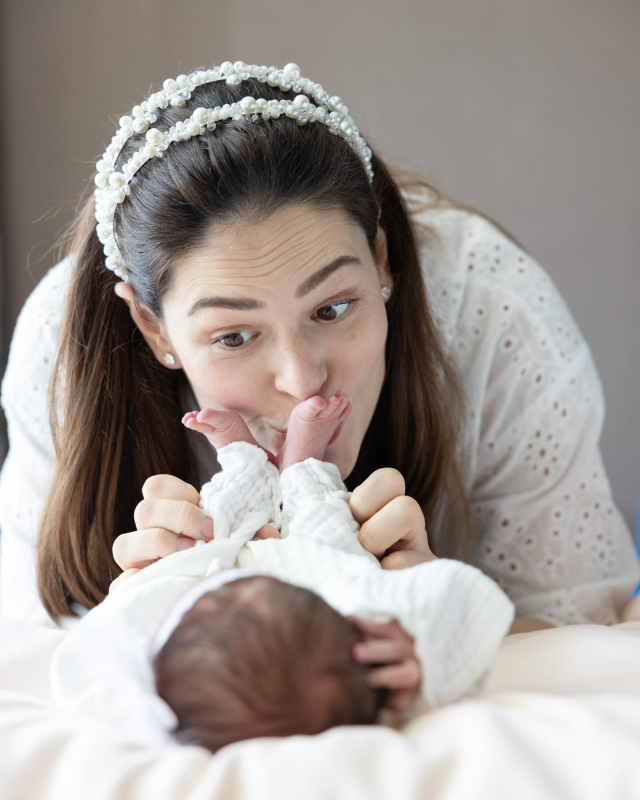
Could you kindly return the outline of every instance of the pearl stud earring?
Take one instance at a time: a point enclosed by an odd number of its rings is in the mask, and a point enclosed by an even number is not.
[[[169,352],[165,352],[164,356],[163,357],[164,363],[169,366],[171,366],[175,364],[175,359],[173,355]]]
[[[391,287],[387,286],[382,286],[381,291],[384,301],[387,302],[391,294]]]

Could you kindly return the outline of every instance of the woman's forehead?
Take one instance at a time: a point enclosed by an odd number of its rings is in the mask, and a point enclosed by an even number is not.
[[[285,283],[287,287],[297,287],[311,273],[329,265],[338,258],[350,259],[353,264],[364,259],[368,250],[364,231],[350,223],[342,212],[336,211],[319,212],[304,208],[283,208],[255,225],[234,225],[212,231],[198,248],[183,256],[177,264],[173,284],[180,296],[188,302],[194,293],[201,293],[203,285],[242,290],[267,288]]]

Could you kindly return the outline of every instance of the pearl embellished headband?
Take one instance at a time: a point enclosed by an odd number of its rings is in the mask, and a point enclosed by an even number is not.
[[[320,85],[300,76],[300,67],[294,63],[287,64],[283,69],[225,61],[219,66],[164,81],[163,89],[133,108],[131,114],[120,118],[119,128],[96,167],[95,213],[97,235],[103,246],[106,266],[124,281],[128,282],[128,273],[118,246],[114,225],[115,208],[130,195],[130,181],[139,169],[151,158],[161,158],[171,143],[187,140],[216,128],[219,121],[231,118],[237,120],[246,115],[255,121],[261,116],[263,120],[278,119],[283,113],[301,126],[316,121],[328,126],[331,133],[339,135],[346,140],[361,159],[372,184],[371,152],[340,97],[328,95]],[[157,110],[169,106],[184,107],[192,92],[198,86],[222,80],[236,90],[248,78],[254,78],[285,91],[303,92],[292,100],[269,100],[245,96],[240,101],[213,108],[198,107],[188,119],[178,122],[166,132],[149,126],[158,120]],[[117,173],[115,163],[125,143],[135,134],[145,134],[147,141]],[[317,106],[308,99],[307,94],[311,95]]]

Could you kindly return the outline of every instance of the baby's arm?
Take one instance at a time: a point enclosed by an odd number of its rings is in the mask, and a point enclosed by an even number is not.
[[[454,560],[441,559],[398,571],[367,571],[354,575],[348,582],[336,583],[323,592],[326,600],[343,613],[359,615],[363,612],[383,612],[393,616],[414,641],[415,653],[422,668],[421,695],[427,708],[435,708],[476,693],[493,662],[498,647],[507,634],[514,615],[514,606],[498,585],[476,568]]]
[[[437,707],[460,699],[465,696],[477,693],[494,660],[498,647],[508,633],[514,617],[514,605],[496,583],[475,567],[453,560],[442,559],[396,573],[400,583],[406,582],[405,607],[399,618],[402,625],[414,637],[416,653],[422,668],[422,697],[429,707]]]

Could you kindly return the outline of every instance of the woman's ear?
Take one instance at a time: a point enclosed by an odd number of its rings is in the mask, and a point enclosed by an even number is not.
[[[382,286],[387,286],[393,289],[393,282],[389,267],[386,234],[382,227],[378,225],[376,236],[374,241],[375,253],[375,261]]]
[[[175,362],[172,366],[176,369],[181,367],[172,346],[163,334],[161,326],[155,315],[145,306],[140,303],[136,304],[136,296],[133,287],[123,281],[119,281],[114,288],[115,294],[127,304],[132,319],[141,332],[158,361],[165,366],[164,356],[168,351],[174,356]]]

